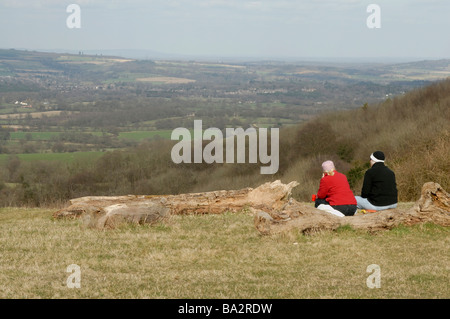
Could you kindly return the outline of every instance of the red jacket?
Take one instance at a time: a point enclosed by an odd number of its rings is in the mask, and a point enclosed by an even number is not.
[[[352,191],[350,188],[348,181],[345,175],[334,170],[334,176],[326,175],[320,180],[320,184],[319,189],[317,193],[317,197],[322,199],[326,199],[331,206],[344,205],[356,205],[357,203]]]

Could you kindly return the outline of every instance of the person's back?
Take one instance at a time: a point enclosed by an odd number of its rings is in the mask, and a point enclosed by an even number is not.
[[[357,203],[357,209],[363,209],[373,210],[377,211],[394,208],[397,206],[398,198],[398,193],[396,183],[395,173],[384,164],[385,157],[383,152],[377,151],[370,155],[370,161],[371,167],[366,172],[364,176],[363,187],[362,186],[361,196],[355,196]]]
[[[396,181],[394,172],[384,165],[381,161],[380,163],[375,163],[365,174],[363,187],[361,193],[361,197],[368,199],[370,203],[376,206],[384,206],[391,205],[397,203],[398,199],[398,194],[396,186]]]
[[[349,186],[348,181],[345,175],[335,170],[333,175],[325,175],[322,179],[317,195],[320,198],[325,198],[331,206],[337,205],[356,205],[356,201],[352,191]]]
[[[357,204],[356,200],[350,188],[347,178],[344,174],[337,172],[332,161],[329,160],[322,163],[323,173],[315,200],[315,207],[319,209],[326,210],[340,217],[353,215],[356,212]]]

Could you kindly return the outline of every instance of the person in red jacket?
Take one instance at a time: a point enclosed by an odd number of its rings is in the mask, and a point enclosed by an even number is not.
[[[357,202],[353,193],[350,187],[346,176],[336,170],[333,162],[329,160],[322,163],[323,173],[320,183],[319,189],[316,196],[315,205],[316,209],[320,205],[329,205],[334,209],[346,216],[350,216],[354,215],[357,209]]]

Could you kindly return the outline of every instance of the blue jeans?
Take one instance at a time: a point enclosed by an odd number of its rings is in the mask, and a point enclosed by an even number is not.
[[[359,196],[355,196],[355,198],[357,201],[357,208],[360,209],[364,209],[380,211],[381,210],[392,209],[397,207],[397,203],[391,205],[383,206],[376,206],[370,203],[367,198],[363,198]]]

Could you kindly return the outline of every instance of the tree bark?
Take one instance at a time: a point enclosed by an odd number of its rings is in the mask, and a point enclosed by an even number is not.
[[[249,208],[271,211],[279,209],[286,204],[292,189],[299,184],[295,182],[283,185],[279,180],[271,183],[266,183],[256,188],[247,188],[239,190],[225,190],[209,192],[174,195],[153,195],[103,196],[88,196],[70,200],[68,207],[54,213],[54,218],[81,218],[87,226],[100,229],[105,228],[113,228],[123,222],[142,223],[154,223],[165,219],[172,214],[219,214],[227,211],[236,212]]]
[[[237,190],[225,190],[209,192],[173,195],[88,196],[70,200],[68,207],[54,213],[54,218],[81,218],[86,226],[100,229],[107,228],[113,228],[124,222],[128,222],[142,224],[163,221],[171,215],[182,214],[219,214],[227,211],[238,212],[247,209],[254,213],[254,223],[257,230],[264,235],[270,235],[295,229],[303,233],[308,233],[325,230],[335,230],[341,226],[348,225],[355,229],[362,229],[371,232],[392,228],[401,224],[408,226],[429,222],[444,226],[450,226],[450,196],[439,184],[431,182],[424,184],[420,198],[410,210],[392,209],[369,214],[341,217],[336,216],[290,198],[292,189],[299,184],[294,181],[288,184],[283,184],[279,180],[272,183],[268,182],[256,188],[248,188]]]

